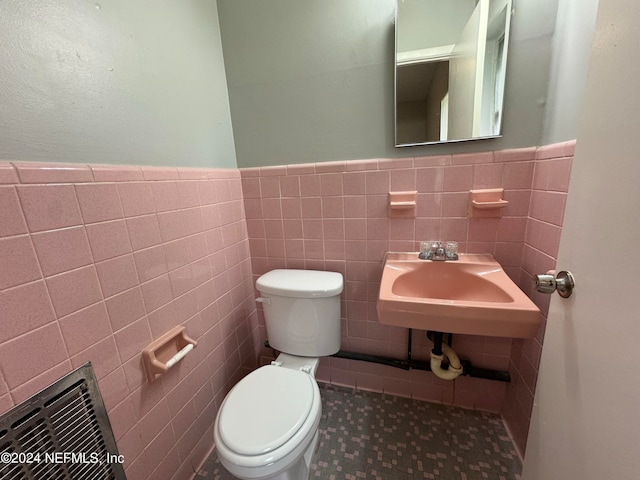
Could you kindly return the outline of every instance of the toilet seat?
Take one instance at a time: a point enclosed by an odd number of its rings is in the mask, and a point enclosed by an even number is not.
[[[221,408],[218,428],[220,436],[226,447],[237,454],[251,456],[271,452],[286,443],[301,427],[308,417],[312,407],[314,379],[309,375],[290,369],[273,366],[265,366],[248,375],[232,389]]]
[[[314,443],[318,435],[318,427],[322,413],[322,403],[318,386],[313,376],[301,370],[271,365],[266,365],[252,372],[237,383],[229,393],[221,405],[215,420],[214,433],[215,446],[218,451],[218,457],[224,466],[238,478],[266,478],[288,469],[292,464],[301,461],[303,455]],[[261,419],[268,415],[289,420],[278,427],[274,427],[276,435],[266,441],[269,428]],[[294,407],[297,413],[284,412],[282,406],[286,396],[289,402],[304,405]],[[238,399],[245,407],[234,406],[232,393],[238,389]],[[252,456],[240,453],[234,449],[251,451],[269,450]],[[248,412],[255,412],[250,414],[254,420],[250,428],[246,420]],[[266,400],[264,395],[270,395],[277,400]],[[282,388],[273,388],[277,383]],[[227,445],[225,438],[233,445]]]

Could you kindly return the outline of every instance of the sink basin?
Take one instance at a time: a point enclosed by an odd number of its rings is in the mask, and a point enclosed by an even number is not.
[[[417,253],[401,253],[389,252],[385,258],[377,307],[379,321],[384,324],[416,329],[455,333],[505,337],[526,338],[535,336],[542,321],[540,310],[507,275],[499,263],[489,254],[460,254],[458,261],[437,262],[419,259]]]

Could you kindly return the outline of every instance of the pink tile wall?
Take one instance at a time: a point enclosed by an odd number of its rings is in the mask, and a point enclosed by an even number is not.
[[[0,413],[7,410],[88,360],[93,364],[129,479],[183,479],[191,477],[213,445],[212,426],[218,406],[231,386],[255,366],[259,337],[240,177],[238,170],[220,170],[1,162],[0,173]],[[160,380],[148,384],[141,365],[141,349],[178,323],[186,326],[188,334],[199,341],[198,347]]]
[[[417,251],[420,239],[458,240],[461,252],[492,253],[515,280],[520,278],[523,244],[526,234],[537,148],[515,150],[446,156],[371,160],[241,169],[242,180],[254,278],[273,268],[301,268],[339,271],[344,275],[342,349],[403,359],[407,354],[407,330],[379,324],[375,310],[384,253],[388,251]],[[331,358],[322,360],[318,378],[323,381],[364,389],[493,411],[500,411],[506,387],[503,383],[462,377],[454,383],[440,380],[427,371],[404,372],[394,368],[341,359]],[[460,335],[454,338],[454,347],[461,356],[484,368],[508,370],[512,340]],[[468,219],[469,189],[503,187],[510,204],[504,211],[502,218]],[[416,218],[389,218],[388,193],[400,190],[418,190]],[[430,342],[415,331],[413,349],[414,358],[428,359]],[[263,320],[260,316],[261,334],[265,336]]]
[[[4,315],[0,337],[0,413],[87,360],[93,361],[129,478],[188,478],[212,445],[211,427],[218,405],[232,384],[253,367],[258,353],[266,359],[273,353],[260,347],[266,336],[262,314],[255,311],[253,285],[256,277],[272,268],[310,268],[340,271],[346,279],[343,301],[343,349],[404,358],[407,350],[407,331],[378,324],[375,307],[383,255],[388,250],[417,250],[420,239],[458,240],[462,252],[491,252],[546,312],[548,298],[528,292],[530,274],[554,267],[573,151],[572,142],[545,147],[449,156],[367,160],[236,170],[212,170],[119,166],[0,163],[0,308]],[[457,335],[453,345],[459,355],[484,368],[511,370],[512,384],[467,378],[447,383],[424,371],[409,371],[337,358],[323,359],[317,378],[322,381],[471,408],[502,412],[520,448],[524,451],[544,330],[532,341]],[[176,324],[184,324],[201,345],[178,367],[154,384],[144,382],[139,352],[148,343]],[[504,187],[509,206],[501,219],[467,219],[468,189]],[[418,190],[417,218],[388,218],[387,199],[389,190]],[[430,342],[416,331],[412,347],[414,358],[427,360]]]
[[[551,296],[537,293],[533,290],[531,280],[532,276],[555,268],[572,163],[575,147],[575,141],[540,147],[537,151],[531,193],[531,201],[525,236],[519,285],[537,304],[546,318]],[[509,366],[512,380],[507,389],[502,414],[521,454],[524,455],[532,410],[545,329],[544,324],[534,339],[514,339]]]

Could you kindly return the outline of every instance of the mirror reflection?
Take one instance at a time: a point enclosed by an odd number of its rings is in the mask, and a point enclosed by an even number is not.
[[[500,136],[501,130],[504,86],[511,7],[511,0],[398,0],[396,26],[395,105],[396,147]]]

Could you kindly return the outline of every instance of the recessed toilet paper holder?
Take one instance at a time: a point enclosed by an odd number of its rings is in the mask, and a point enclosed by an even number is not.
[[[551,270],[544,274],[538,274],[533,277],[533,283],[537,292],[547,294],[551,294],[556,291],[561,297],[566,298],[571,296],[575,287],[575,281],[571,272],[565,271],[561,271],[555,276],[555,271]]]
[[[180,361],[192,350],[197,346],[197,342],[186,335],[185,326],[176,326],[146,347],[142,353],[143,361],[148,380],[152,383],[159,376],[165,373]]]

